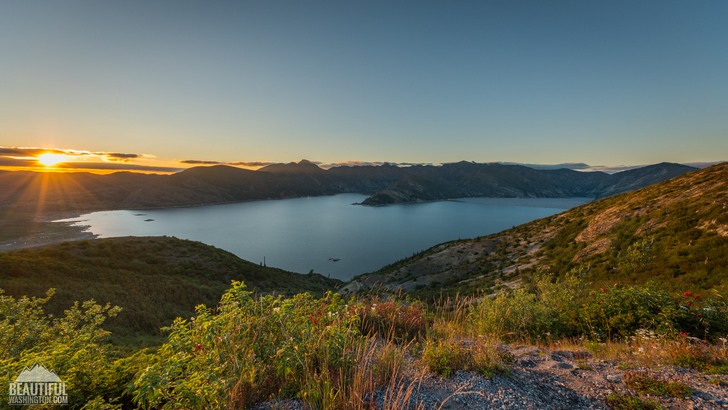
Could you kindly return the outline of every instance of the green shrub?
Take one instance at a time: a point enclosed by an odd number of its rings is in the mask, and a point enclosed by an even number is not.
[[[681,307],[681,316],[677,325],[678,329],[692,336],[704,339],[714,339],[725,336],[728,332],[728,304],[721,294],[715,291],[707,297],[703,297],[686,290],[678,300]]]
[[[484,298],[470,310],[469,319],[476,333],[493,335],[500,338],[522,340],[526,339],[541,340],[548,340],[578,335],[583,332],[580,301],[584,299],[584,284],[573,275],[568,275],[564,279],[552,281],[544,275],[535,279],[531,289],[524,287],[502,293],[493,298]]]
[[[22,297],[17,299],[7,296],[0,288],[0,345],[7,347],[0,352],[0,384],[6,386],[17,377],[25,367],[31,367],[36,363],[56,372],[65,383],[70,406],[78,408],[90,401],[98,408],[103,403],[115,402],[119,404],[132,402],[124,393],[137,370],[145,366],[147,355],[141,351],[129,358],[115,360],[106,341],[109,333],[101,328],[105,320],[116,315],[120,309],[109,305],[101,306],[92,301],[81,303],[76,302],[62,317],[55,318],[44,313],[44,305],[53,297],[54,289],[49,290],[43,298]],[[8,390],[0,388],[0,402],[8,403]]]
[[[590,299],[584,306],[584,315],[590,336],[600,340],[609,339],[615,340],[634,335],[638,328],[653,331],[659,334],[674,334],[678,320],[681,316],[681,310],[676,300],[665,291],[649,286],[632,287],[616,285],[598,292],[592,292]]]
[[[484,298],[471,306],[467,320],[475,333],[491,335],[507,340],[536,340],[547,341],[572,337],[587,337],[594,340],[623,340],[634,335],[641,329],[660,335],[672,337],[687,329],[686,333],[708,339],[714,339],[726,333],[728,325],[728,304],[718,295],[711,298],[698,300],[686,307],[684,301],[650,284],[641,286],[622,286],[617,284],[597,291],[588,289],[589,284],[574,275],[567,275],[564,279],[551,280],[544,276],[536,277],[531,286],[505,291],[491,298]]]
[[[428,340],[425,344],[421,358],[429,370],[444,377],[449,377],[458,370],[475,371],[487,377],[491,376],[495,373],[504,373],[508,371],[507,363],[510,359],[497,350],[497,346],[482,339],[470,340],[459,340],[455,338],[439,338],[435,340]]]
[[[615,410],[660,410],[664,408],[658,403],[654,401],[640,398],[641,397],[628,395],[617,393],[610,393],[605,400],[610,407]]]
[[[658,396],[665,396],[679,398],[689,398],[692,393],[691,387],[683,383],[664,379],[651,375],[646,372],[628,372],[624,374],[625,385],[630,388],[640,393]]]
[[[444,377],[449,377],[456,371],[468,368],[472,360],[471,355],[467,348],[455,341],[444,339],[446,340],[428,341],[423,350],[422,358],[429,370]]]
[[[345,390],[356,365],[357,353],[368,340],[359,333],[359,318],[338,295],[330,293],[319,300],[308,294],[299,294],[291,298],[267,296],[255,300],[241,282],[233,282],[232,287],[223,295],[219,307],[214,311],[203,306],[197,307],[197,316],[190,321],[177,319],[170,329],[168,340],[154,357],[152,363],[135,382],[136,399],[144,408],[203,408],[246,407],[275,395],[281,397],[298,397],[315,407],[328,403]]]

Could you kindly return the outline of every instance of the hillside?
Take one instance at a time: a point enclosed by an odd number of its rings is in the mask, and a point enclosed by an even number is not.
[[[723,163],[632,192],[592,202],[559,214],[488,236],[442,244],[373,273],[357,277],[347,288],[352,291],[377,287],[393,290],[399,289],[420,294],[492,292],[503,286],[511,286],[537,272],[548,272],[559,276],[573,271],[598,286],[602,284],[657,282],[661,287],[674,291],[706,291],[712,289],[728,292],[728,163]]]
[[[230,253],[201,243],[168,237],[129,237],[70,242],[39,248],[0,253],[0,287],[9,296],[41,296],[50,288],[56,288],[56,294],[48,306],[49,312],[59,315],[75,301],[95,300],[101,304],[110,303],[123,309],[118,317],[110,321],[108,327],[116,337],[126,340],[161,337],[160,328],[171,324],[175,317],[189,318],[194,315],[194,307],[200,304],[214,306],[233,280],[242,280],[257,292],[290,295],[302,292],[322,293],[340,286],[340,282],[317,274],[303,275],[257,265],[243,260]]]

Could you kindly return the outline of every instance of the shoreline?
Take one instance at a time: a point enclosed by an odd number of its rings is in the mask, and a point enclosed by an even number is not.
[[[73,225],[68,222],[54,222],[51,220],[45,220],[47,215],[43,218],[33,222],[43,225],[43,229],[37,232],[31,232],[16,238],[8,239],[0,242],[0,252],[7,251],[11,251],[39,247],[72,241],[88,240],[97,238],[98,236],[86,230],[86,226]]]

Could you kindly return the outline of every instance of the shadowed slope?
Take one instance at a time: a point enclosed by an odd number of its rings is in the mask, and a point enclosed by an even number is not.
[[[0,253],[0,287],[10,296],[40,296],[50,288],[58,290],[48,307],[50,312],[59,315],[75,301],[93,299],[100,303],[109,303],[123,307],[122,314],[110,321],[108,327],[117,338],[161,336],[160,328],[171,324],[176,316],[188,318],[194,315],[194,307],[200,304],[214,306],[233,280],[243,280],[251,289],[264,293],[293,294],[301,292],[321,293],[337,288],[341,282],[317,274],[303,275],[257,265],[243,260],[228,252],[197,242],[167,237],[152,237],[138,238],[130,237],[71,242],[39,248]]]

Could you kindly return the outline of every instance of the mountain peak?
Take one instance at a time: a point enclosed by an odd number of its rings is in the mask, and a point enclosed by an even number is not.
[[[303,159],[297,163],[291,162],[286,164],[282,163],[272,164],[259,169],[258,171],[282,174],[308,174],[326,172],[314,163],[305,159]]]

